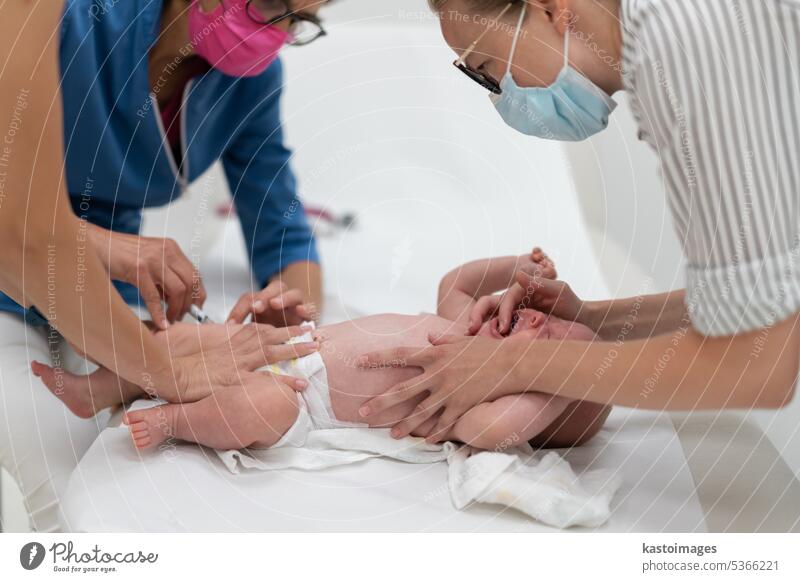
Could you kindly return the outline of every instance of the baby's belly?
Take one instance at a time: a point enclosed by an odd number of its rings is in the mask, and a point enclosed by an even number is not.
[[[328,368],[331,399],[334,414],[340,420],[352,422],[365,422],[358,412],[364,403],[374,397],[384,393],[398,383],[412,378],[420,374],[422,370],[413,368],[401,369],[368,370],[338,369],[334,373],[336,380],[331,382],[330,368]],[[409,415],[422,398],[420,397],[400,404],[375,417],[368,419],[370,426],[391,426]]]
[[[396,315],[380,315],[320,328],[321,344],[321,353],[326,366],[333,410],[339,420],[351,422],[364,422],[357,412],[366,401],[389,390],[398,383],[412,379],[422,373],[421,368],[403,368],[361,369],[356,366],[357,358],[367,352],[398,347],[424,347],[428,345],[428,332],[464,333],[464,327],[433,315],[410,316]],[[406,417],[425,396],[425,395],[401,404],[374,418],[369,419],[371,426],[389,426]]]

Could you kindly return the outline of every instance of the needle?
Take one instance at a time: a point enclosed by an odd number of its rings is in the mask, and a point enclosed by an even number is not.
[[[192,305],[190,309],[190,315],[195,319],[201,324],[214,323],[212,319],[201,309],[195,305]]]

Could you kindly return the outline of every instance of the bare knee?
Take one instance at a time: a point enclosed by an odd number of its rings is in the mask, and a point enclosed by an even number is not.
[[[292,389],[270,378],[274,384],[261,388],[258,394],[253,396],[253,409],[251,413],[250,429],[247,435],[248,444],[243,444],[244,447],[251,447],[266,448],[278,443],[283,436],[296,423],[299,413],[299,395]]]

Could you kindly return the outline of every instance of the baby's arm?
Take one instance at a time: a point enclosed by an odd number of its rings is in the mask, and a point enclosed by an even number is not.
[[[440,282],[437,315],[469,326],[472,308],[479,298],[507,289],[515,283],[515,275],[525,263],[535,262],[541,269],[544,277],[555,279],[557,275],[554,265],[547,255],[536,247],[529,255],[502,257],[474,261],[461,266],[448,273]]]

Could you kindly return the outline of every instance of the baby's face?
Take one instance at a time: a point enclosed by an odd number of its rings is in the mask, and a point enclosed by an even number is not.
[[[531,309],[521,309],[516,312],[514,318],[511,329],[506,337],[498,331],[499,319],[495,317],[484,323],[476,335],[500,339],[512,336],[522,339],[535,340],[543,339],[560,340],[592,341],[596,336],[588,327],[579,323],[569,321]]]

